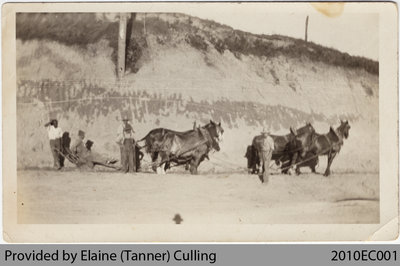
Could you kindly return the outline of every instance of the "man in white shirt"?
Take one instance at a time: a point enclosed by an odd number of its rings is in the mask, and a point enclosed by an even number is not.
[[[123,117],[123,123],[118,127],[117,138],[117,143],[119,144],[121,152],[121,156],[122,172],[136,172],[135,143],[134,136],[134,132],[132,124],[129,121],[128,117]]]
[[[52,119],[51,121],[45,124],[46,129],[47,128],[49,140],[50,140],[50,146],[53,157],[54,163],[54,168],[58,170],[60,170],[64,165],[64,157],[58,152],[62,150],[62,145],[61,141],[63,132],[61,128],[59,127],[58,126],[58,122],[56,119]]]
[[[263,129],[261,133],[263,137],[263,144],[261,145],[262,151],[262,160],[264,163],[263,181],[266,185],[267,184],[269,179],[269,167],[271,158],[275,147],[274,142],[274,141],[270,135],[271,134]]]

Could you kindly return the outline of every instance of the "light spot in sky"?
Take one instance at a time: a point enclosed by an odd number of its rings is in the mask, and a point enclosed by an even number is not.
[[[329,17],[336,17],[340,16],[343,12],[344,8],[344,3],[311,3],[311,4],[316,10],[325,15]]]

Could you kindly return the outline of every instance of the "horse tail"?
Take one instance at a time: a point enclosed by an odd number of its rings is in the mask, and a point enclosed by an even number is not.
[[[146,153],[150,153],[151,151],[151,147],[152,145],[150,135],[151,137],[152,131],[150,131],[146,136],[136,142],[139,143],[145,141],[144,145],[139,145],[138,143],[139,150],[144,149],[142,148],[147,148],[145,149]]]

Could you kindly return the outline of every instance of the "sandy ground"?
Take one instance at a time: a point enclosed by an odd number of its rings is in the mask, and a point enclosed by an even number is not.
[[[70,168],[59,172],[51,170],[30,170],[18,171],[18,223],[58,224],[106,224],[110,223],[117,224],[128,223],[135,224],[174,224],[173,217],[178,213],[183,219],[183,223],[192,224],[275,224],[308,223],[379,223],[379,175],[371,173],[336,173],[327,179],[319,174],[306,173],[299,176],[271,175],[268,185],[261,184],[257,176],[243,173],[234,173],[206,174],[194,176],[180,173],[172,173],[165,175],[158,175],[151,173],[127,174],[115,172],[81,172]]]

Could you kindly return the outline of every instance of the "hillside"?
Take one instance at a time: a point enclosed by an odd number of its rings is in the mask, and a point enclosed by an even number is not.
[[[333,165],[333,171],[375,171],[379,169],[378,142],[379,63],[368,59],[351,56],[329,48],[283,36],[261,36],[235,30],[227,26],[181,14],[137,14],[132,26],[132,37],[128,43],[127,74],[122,80],[117,80],[115,74],[117,23],[112,15],[94,14],[21,14],[17,16],[17,100],[18,168],[51,166],[51,157],[43,124],[53,115],[60,119],[60,126],[74,134],[80,129],[86,130],[88,138],[95,139],[95,149],[118,157],[119,152],[114,140],[120,114],[128,111],[132,114],[138,138],[142,137],[152,128],[161,126],[179,130],[190,129],[194,120],[204,124],[211,119],[222,122],[225,132],[225,140],[221,152],[210,155],[211,160],[201,165],[199,170],[234,170],[246,165],[243,156],[247,144],[264,126],[277,134],[287,133],[289,126],[299,126],[308,121],[312,122],[319,133],[327,132],[330,125],[337,126],[340,119],[348,119],[351,125],[350,136]],[[320,172],[325,161],[320,163]]]

